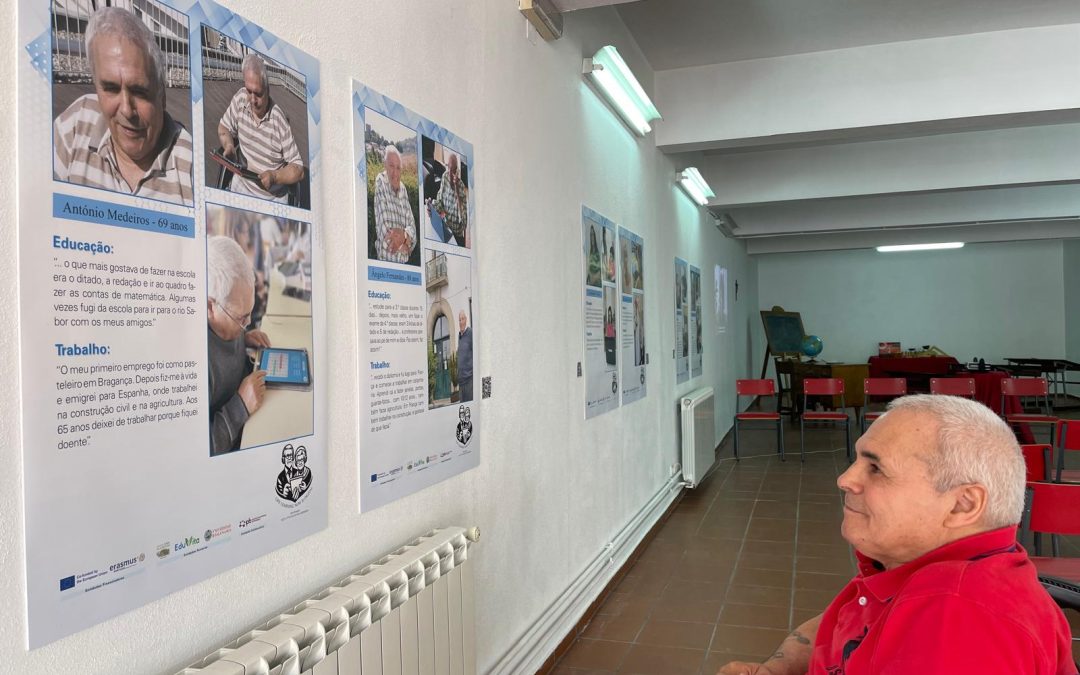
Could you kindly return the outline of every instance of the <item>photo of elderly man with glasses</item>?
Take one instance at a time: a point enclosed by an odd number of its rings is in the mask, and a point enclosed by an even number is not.
[[[212,236],[207,239],[207,309],[210,407],[211,420],[210,431],[211,457],[238,449],[245,423],[262,405],[266,390],[265,371],[254,369],[247,355],[247,347],[260,348],[270,346],[270,340],[262,330],[248,330],[255,299],[255,275],[251,261],[239,244],[232,237]]]

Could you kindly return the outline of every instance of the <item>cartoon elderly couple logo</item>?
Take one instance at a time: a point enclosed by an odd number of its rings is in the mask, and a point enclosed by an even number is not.
[[[312,473],[310,467],[306,466],[308,457],[306,448],[302,445],[294,449],[292,444],[286,444],[282,450],[281,462],[284,466],[283,470],[278,474],[276,485],[276,494],[282,499],[296,504],[310,489],[312,482]]]

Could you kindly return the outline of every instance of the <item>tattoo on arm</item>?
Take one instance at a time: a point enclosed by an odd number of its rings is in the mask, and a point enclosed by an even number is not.
[[[801,633],[797,630],[791,633],[789,637],[795,640],[800,644],[805,645],[810,645],[811,641]]]

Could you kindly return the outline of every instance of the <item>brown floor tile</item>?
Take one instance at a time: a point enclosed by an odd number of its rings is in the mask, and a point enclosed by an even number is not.
[[[744,567],[740,564],[732,580],[732,585],[749,586],[763,586],[783,588],[790,588],[792,584],[792,571],[788,570],[771,570],[750,568]]]
[[[710,651],[721,652],[759,654],[763,659],[775,651],[777,646],[781,644],[788,634],[786,629],[782,630],[721,624],[717,626]]]
[[[745,553],[738,558],[738,565],[740,569],[750,568],[755,569],[781,570],[790,572],[795,566],[795,558],[790,553],[786,555],[772,555],[749,553]]]
[[[587,638],[610,640],[624,642],[633,642],[646,622],[648,614],[629,613],[616,615],[606,614],[597,614],[584,631],[583,636]]]
[[[744,586],[732,585],[728,590],[727,601],[742,604],[788,607],[791,603],[791,591],[787,588],[781,588],[754,586]]]
[[[700,581],[716,583],[728,583],[735,563],[733,559],[721,562],[705,561],[689,563],[685,561],[674,568],[672,578],[688,581]]]
[[[612,670],[584,669],[571,668],[563,665],[559,665],[552,671],[552,675],[607,675],[616,672]]]
[[[852,574],[843,575],[837,574],[823,574],[810,572],[796,571],[794,583],[797,589],[806,589],[830,592],[836,595],[851,580]]]
[[[706,654],[705,650],[689,649],[648,645],[637,644],[632,646],[623,660],[618,672],[622,675],[695,675],[699,673]]]
[[[723,624],[787,630],[789,626],[789,608],[785,606],[775,607],[726,602],[720,614],[719,623]]]
[[[714,627],[714,623],[703,623],[676,621],[661,619],[650,619],[645,625],[636,640],[638,644],[704,650],[708,648]]]
[[[814,610],[800,609],[796,607],[792,611],[792,621],[791,628],[794,630],[807,621],[821,614],[824,609],[820,610]]]
[[[712,600],[694,600],[678,603],[658,603],[652,611],[650,618],[654,619],[706,623],[715,623],[724,604],[722,598]]]
[[[845,553],[842,557],[830,557],[820,558],[805,556],[799,556],[794,567],[800,572],[812,572],[828,574],[841,574],[850,577],[855,573],[855,568],[851,561],[849,556]]]
[[[598,609],[598,614],[637,616],[646,617],[658,601],[658,598],[642,598],[631,593],[612,593]]]
[[[795,542],[791,541],[776,542],[762,541],[746,541],[741,549],[743,553],[767,555],[781,555],[790,556],[795,548]]]
[[[810,590],[802,588],[796,588],[794,592],[793,601],[793,606],[797,609],[810,610],[816,613],[822,612],[831,602],[836,595],[834,592],[817,590]]]
[[[620,663],[630,650],[632,644],[611,641],[587,639],[582,638],[576,641],[568,653],[564,656],[558,665],[573,668],[581,668],[614,671],[618,668]]]
[[[803,556],[823,558],[840,558],[846,556],[850,556],[851,547],[846,542],[840,543],[822,544],[800,539],[796,545],[796,552],[800,557]]]
[[[798,508],[796,504],[788,502],[762,501],[758,501],[755,505],[753,513],[754,517],[771,518],[795,518]]]
[[[723,599],[727,590],[728,582],[710,582],[673,580],[660,598],[661,602],[676,602],[683,603],[696,600],[716,600]]]

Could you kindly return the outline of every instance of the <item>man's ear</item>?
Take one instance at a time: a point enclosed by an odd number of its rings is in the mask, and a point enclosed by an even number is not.
[[[960,529],[979,524],[984,516],[987,507],[988,495],[985,486],[976,483],[960,485],[952,490],[954,500],[952,508],[947,516],[944,525],[949,528]]]
[[[213,306],[214,302],[211,298],[207,298],[207,309],[208,315],[213,312]]]

